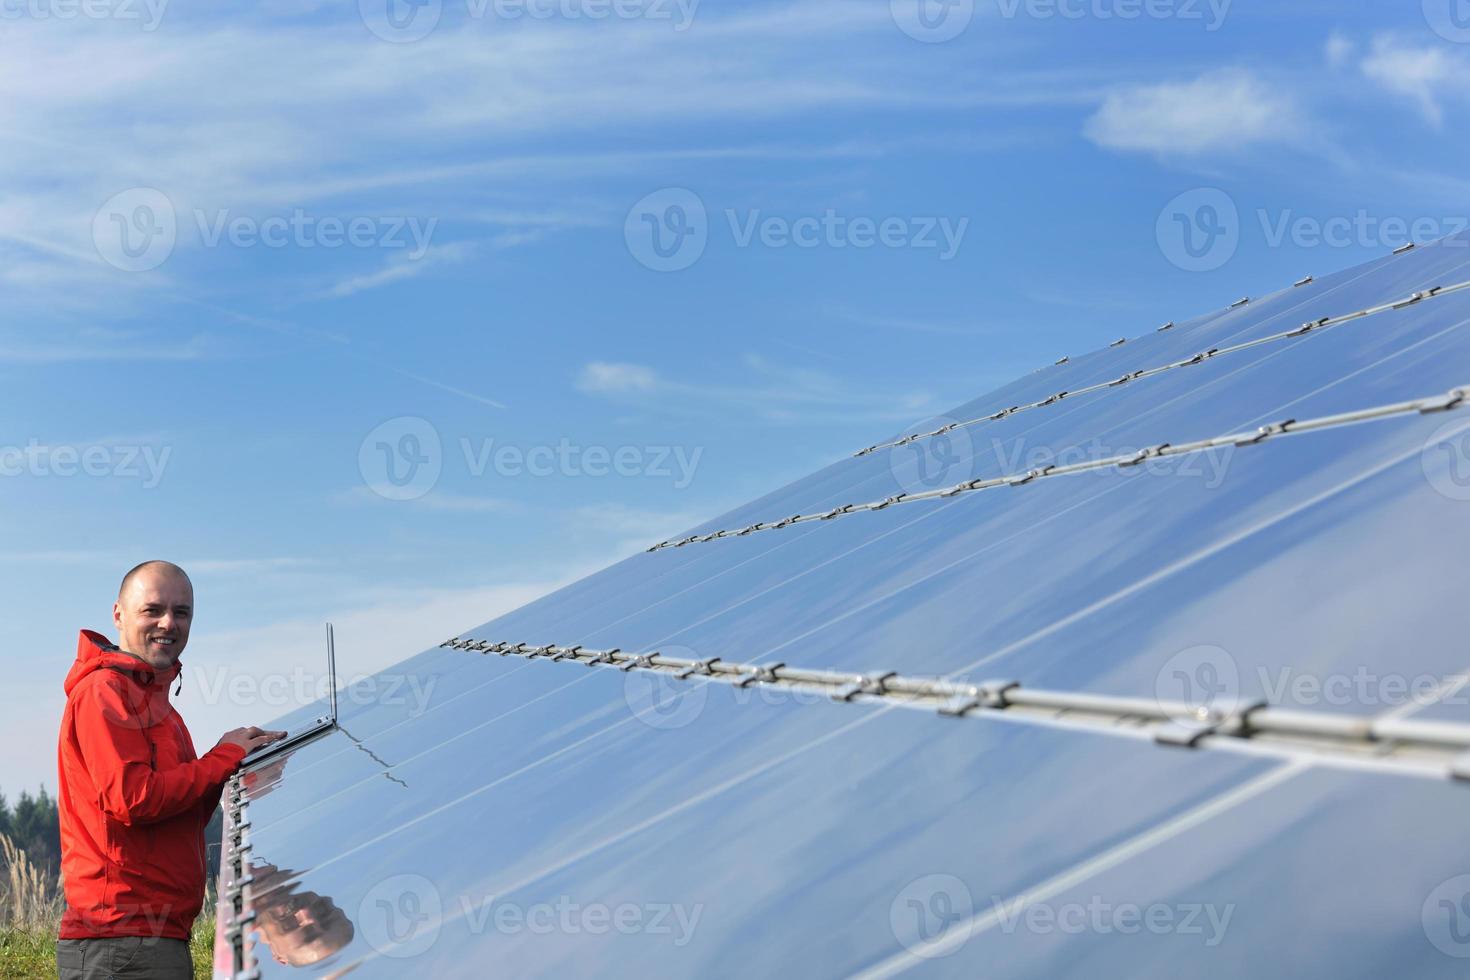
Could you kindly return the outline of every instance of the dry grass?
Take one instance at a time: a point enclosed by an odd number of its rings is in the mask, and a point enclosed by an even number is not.
[[[0,834],[0,980],[29,980],[33,978],[56,978],[55,947],[58,924],[64,906],[60,879],[50,880],[29,859],[26,853],[5,836]],[[190,943],[196,977],[211,977],[214,934],[212,894],[205,903],[205,913],[194,923]]]

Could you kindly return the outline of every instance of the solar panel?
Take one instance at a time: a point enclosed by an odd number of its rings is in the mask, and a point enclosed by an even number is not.
[[[1470,816],[1470,788],[1458,782],[1468,738],[1459,571],[1470,545],[1467,394],[1470,254],[1456,238],[1311,281],[1046,367],[658,546],[485,625],[444,624],[450,642],[388,672],[426,696],[343,702],[338,729],[247,772],[230,787],[218,949],[221,974],[485,975],[923,975],[1456,976],[1470,950],[1470,884],[1458,832]],[[1168,450],[1224,435],[1233,439],[1190,453]]]

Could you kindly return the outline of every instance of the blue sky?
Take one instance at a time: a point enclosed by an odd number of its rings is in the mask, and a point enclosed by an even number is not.
[[[734,3],[729,0],[404,0],[220,2],[9,0],[0,5],[0,480],[6,739],[0,751],[0,791],[55,784],[53,741],[77,628],[107,628],[117,578],[142,558],[169,557],[195,574],[199,611],[180,706],[204,749],[228,726],[277,717],[317,675],[322,620],[334,618],[345,673],[370,672],[1057,358],[1380,255],[1405,241],[1463,231],[1470,211],[1464,136],[1470,89],[1470,4],[1216,0],[925,0]]]

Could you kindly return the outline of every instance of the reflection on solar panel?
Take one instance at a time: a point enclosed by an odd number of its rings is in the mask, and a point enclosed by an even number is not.
[[[217,969],[222,976],[741,975],[1459,977],[1470,954],[1470,868],[1462,832],[1470,818],[1470,650],[1464,647],[1462,574],[1470,531],[1470,288],[1470,238],[1410,250],[1052,365],[486,625],[443,624],[456,638],[405,661],[380,688],[423,693],[342,705],[339,726],[240,774],[228,788]]]

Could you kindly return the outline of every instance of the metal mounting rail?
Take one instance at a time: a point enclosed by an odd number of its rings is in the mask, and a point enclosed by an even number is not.
[[[1019,474],[967,481],[950,487],[914,493],[902,493],[882,500],[847,504],[820,513],[800,514],[776,521],[758,523],[739,529],[729,529],[662,542],[645,549],[649,552],[732,537],[743,537],[755,532],[778,529],[809,522],[830,520],[863,511],[879,511],[895,504],[942,498],[1001,487],[1018,487],[1046,478],[1114,467],[1126,469],[1161,458],[1199,453],[1219,448],[1252,446],[1278,436],[1317,431],[1409,414],[1428,414],[1460,408],[1470,403],[1470,386],[1453,389],[1445,394],[1305,420],[1289,419],[1253,430],[1177,444],[1164,443],[1132,453],[1065,465],[1049,466]]]
[[[247,856],[252,847],[248,839],[250,823],[245,811],[248,804],[242,781],[242,774],[238,771],[226,782],[222,802],[225,814],[218,886],[217,931],[231,954],[231,976],[237,980],[252,980],[260,975],[246,941],[246,932],[256,916],[253,911],[246,911],[250,904],[247,893],[253,881]]]
[[[959,428],[1003,419],[1019,413],[1053,405],[1067,398],[1118,387],[1172,370],[1200,364],[1207,360],[1264,345],[1323,331],[1347,323],[1386,312],[1403,309],[1430,299],[1470,289],[1470,280],[1456,284],[1419,291],[1406,298],[1344,315],[1309,321],[1296,328],[1231,346],[1210,349],[1181,360],[1124,374],[1115,379],[1068,391],[1061,391],[1035,402],[1009,407],[983,417],[951,423],[931,431],[914,434],[859,450],[853,457],[862,457],[883,449],[903,446],[922,439],[937,437]],[[1118,341],[1108,346],[1119,347],[1124,341]],[[1070,358],[1062,358],[1057,364],[1067,363]],[[1173,328],[1172,323],[1160,329],[1164,330]]]
[[[1009,680],[974,683],[929,677],[904,677],[895,672],[856,674],[796,667],[782,663],[740,663],[717,658],[690,660],[657,653],[628,653],[621,650],[501,642],[457,636],[440,644],[443,648],[561,662],[574,662],[618,670],[659,672],[684,681],[700,679],[742,687],[762,685],[823,694],[838,702],[874,701],[955,718],[992,716],[1095,732],[1149,738],[1160,745],[1181,748],[1228,748],[1260,755],[1470,782],[1470,724],[1418,721],[1398,717],[1333,714],[1272,707],[1264,701],[1244,702],[1227,710],[1213,710],[1171,700],[1030,689]]]

